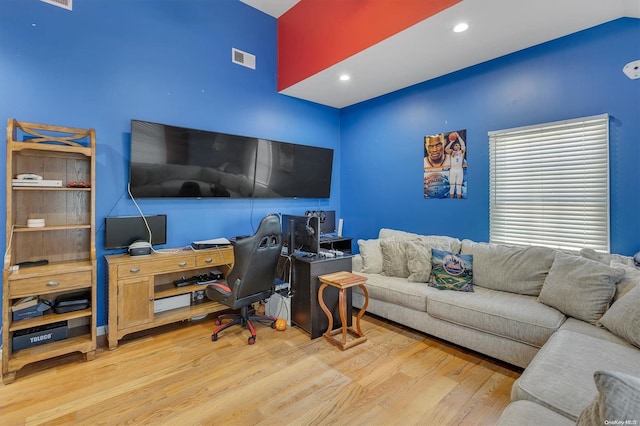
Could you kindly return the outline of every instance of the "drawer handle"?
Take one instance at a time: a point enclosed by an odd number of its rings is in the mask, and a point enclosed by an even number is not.
[[[136,273],[140,271],[140,268],[134,267],[135,268],[130,268],[130,272],[132,273]]]
[[[183,261],[178,264],[180,267],[183,267],[187,265],[187,262]]]
[[[205,263],[212,263],[213,259],[211,258],[207,258],[206,260],[205,258]]]
[[[48,281],[46,284],[46,286],[53,287],[58,286],[60,284],[59,280],[51,280],[53,281]]]

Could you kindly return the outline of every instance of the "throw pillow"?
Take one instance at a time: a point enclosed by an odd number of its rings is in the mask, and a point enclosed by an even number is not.
[[[382,252],[378,239],[361,240],[361,239],[357,241],[359,248],[359,252],[362,259],[362,272],[367,273],[374,273],[381,274],[383,269]]]
[[[407,258],[407,266],[410,274],[407,279],[410,282],[417,282],[428,283],[430,278],[432,267],[431,263],[432,259],[431,247],[426,242],[416,239],[417,240],[403,241],[406,256]]]
[[[446,236],[434,235],[422,235],[417,238],[431,247],[436,249],[445,251],[449,251],[456,254],[460,253],[461,245],[462,244],[460,240],[456,238]]]
[[[452,290],[469,292],[473,292],[472,282],[473,276],[473,257],[470,255],[462,255],[436,249],[432,249],[432,278],[429,286],[444,290]]]
[[[404,278],[407,278],[410,274],[407,264],[407,258],[405,252],[405,247],[403,241],[398,241],[394,239],[380,239],[380,245],[382,252],[382,275]]]
[[[607,371],[597,371],[593,374],[598,393],[594,401],[582,411],[577,422],[577,426],[598,425],[604,425],[625,424],[625,421],[638,422],[640,411],[640,378],[635,377],[624,373]]]
[[[597,323],[603,326],[613,333],[635,346],[640,348],[640,286],[637,286],[623,297],[617,300],[604,314]]]
[[[555,257],[555,250],[547,247],[529,246],[510,246],[499,244],[476,242],[465,239],[462,243],[461,254],[471,254],[474,258],[474,285],[491,289],[526,295],[538,296],[553,262]]]
[[[599,262],[558,251],[538,297],[538,301],[555,308],[567,315],[590,323],[595,325],[597,320],[604,314],[616,291],[615,284],[624,276],[624,270],[610,267]]]

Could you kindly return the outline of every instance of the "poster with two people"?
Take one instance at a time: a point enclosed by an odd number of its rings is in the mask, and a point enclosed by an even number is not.
[[[452,132],[436,134],[424,137],[424,199],[434,199],[451,198],[462,199],[467,198],[467,167],[466,154],[467,150],[466,139],[466,130],[457,130]]]

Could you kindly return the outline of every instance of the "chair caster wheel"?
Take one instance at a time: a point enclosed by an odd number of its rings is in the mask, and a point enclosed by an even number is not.
[[[255,344],[256,341],[256,337],[254,336],[252,336],[248,338],[248,344],[251,345]]]
[[[272,329],[276,329],[276,322],[274,321],[272,321],[270,325],[270,326]]]
[[[217,341],[218,339],[218,338],[217,334],[213,334],[211,337],[212,342],[213,341]]]

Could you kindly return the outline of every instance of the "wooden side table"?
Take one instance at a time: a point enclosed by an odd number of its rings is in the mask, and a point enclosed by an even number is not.
[[[367,278],[345,271],[317,276],[321,283],[321,285],[318,290],[318,301],[321,308],[328,317],[329,324],[327,330],[323,335],[328,341],[344,350],[364,342],[367,340],[362,331],[360,325],[360,321],[365,312],[368,305],[368,291],[365,285]],[[360,287],[365,297],[364,304],[357,315],[355,324],[356,329],[347,325],[347,289],[356,285]],[[323,291],[328,285],[339,289],[339,308],[342,327],[333,330],[333,315],[327,307],[323,299]],[[347,336],[350,332],[355,338],[347,342]],[[336,339],[333,335],[341,334],[341,340]]]

